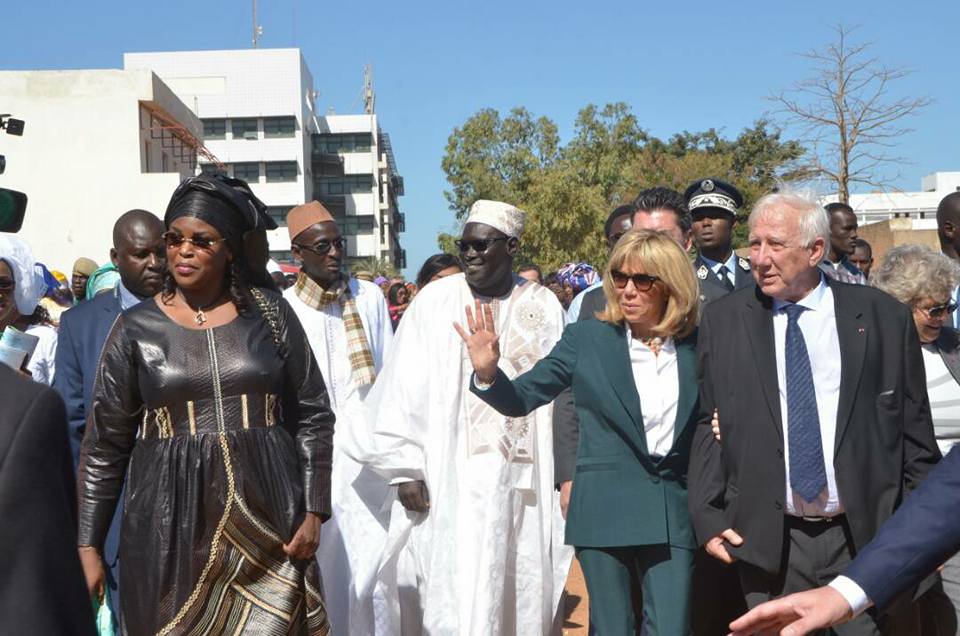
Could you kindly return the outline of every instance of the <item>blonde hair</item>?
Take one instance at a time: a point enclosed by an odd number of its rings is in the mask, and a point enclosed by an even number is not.
[[[699,286],[688,257],[682,248],[671,238],[662,232],[647,230],[632,230],[623,236],[616,245],[604,270],[603,289],[607,304],[604,310],[595,314],[598,319],[619,325],[624,322],[611,272],[615,270],[622,270],[625,265],[632,265],[635,270],[659,278],[666,288],[667,306],[659,323],[652,328],[652,334],[662,337],[683,337],[691,333],[698,323],[700,309]]]

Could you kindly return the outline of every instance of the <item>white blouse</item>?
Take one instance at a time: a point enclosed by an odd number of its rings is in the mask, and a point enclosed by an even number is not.
[[[636,387],[640,400],[648,452],[652,455],[665,456],[672,447],[679,399],[679,380],[676,348],[672,338],[668,338],[663,341],[659,354],[655,355],[651,349],[640,340],[633,338],[628,328],[627,337],[631,367]]]

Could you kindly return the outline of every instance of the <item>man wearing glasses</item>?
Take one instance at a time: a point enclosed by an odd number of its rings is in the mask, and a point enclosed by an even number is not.
[[[562,308],[551,290],[513,275],[525,213],[510,204],[481,200],[473,204],[458,245],[465,273],[448,276],[425,287],[406,312],[389,357],[369,403],[377,449],[369,464],[397,486],[378,584],[393,603],[391,633],[545,635],[558,632],[557,609],[573,551],[562,543],[563,523],[553,485],[552,406],[545,406],[524,417],[511,418],[501,415],[467,390],[473,368],[463,342],[451,324],[465,322],[466,307],[489,305],[499,335],[500,367],[513,378],[543,358],[560,338],[564,322]]]
[[[369,635],[374,633],[374,603],[371,591],[379,555],[386,537],[376,514],[387,495],[387,483],[354,460],[364,443],[357,442],[359,431],[365,424],[363,403],[376,378],[392,339],[392,331],[386,303],[379,288],[372,283],[347,277],[342,271],[346,242],[331,214],[318,202],[314,201],[294,208],[286,215],[292,254],[302,265],[294,285],[283,292],[304,328],[329,392],[331,406],[337,419],[331,480],[333,517],[324,524],[317,555],[324,583],[324,593],[328,614],[335,633]]]

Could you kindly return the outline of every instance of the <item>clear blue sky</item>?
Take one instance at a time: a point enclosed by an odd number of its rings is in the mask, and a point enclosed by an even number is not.
[[[263,47],[300,46],[314,75],[320,113],[333,106],[339,114],[357,110],[364,63],[373,63],[380,123],[390,135],[407,192],[400,202],[408,222],[402,240],[408,254],[408,273],[414,273],[424,258],[436,251],[436,233],[451,229],[454,221],[442,195],[446,183],[439,163],[450,131],[483,106],[505,111],[518,104],[556,121],[567,136],[576,113],[584,104],[626,101],[650,133],[660,136],[715,127],[733,136],[772,106],[763,97],[807,75],[809,66],[794,53],[829,42],[835,22],[859,26],[858,38],[875,42],[874,53],[886,63],[915,70],[897,92],[928,95],[936,102],[912,123],[917,130],[902,141],[898,151],[912,162],[900,168],[899,188],[915,190],[922,175],[938,170],[959,170],[960,84],[958,80],[960,1],[919,2],[810,1],[804,2],[585,2],[513,0],[384,2],[261,0],[258,5]],[[244,48],[250,45],[252,4],[248,0],[59,2],[34,0],[4,3],[1,69],[118,68],[124,52]]]

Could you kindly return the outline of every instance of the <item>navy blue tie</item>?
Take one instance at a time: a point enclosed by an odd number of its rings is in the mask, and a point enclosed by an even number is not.
[[[790,487],[808,503],[814,501],[824,489],[827,484],[815,390],[808,353],[803,334],[798,323],[798,318],[805,308],[798,305],[789,305],[783,308],[788,317],[785,351],[786,373],[786,389],[790,474]]]

